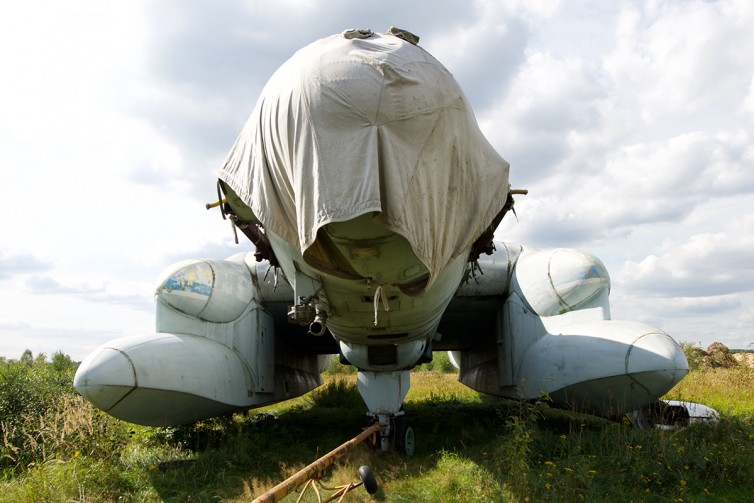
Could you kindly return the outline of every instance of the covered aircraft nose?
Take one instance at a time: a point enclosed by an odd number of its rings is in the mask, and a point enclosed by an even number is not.
[[[81,364],[76,373],[73,384],[76,391],[98,408],[106,412],[110,409],[136,387],[136,378],[135,369],[126,355],[119,350],[107,347],[103,347],[88,356]]]

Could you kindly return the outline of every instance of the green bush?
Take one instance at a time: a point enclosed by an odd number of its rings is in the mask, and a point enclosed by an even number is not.
[[[17,475],[27,469],[55,459],[80,457],[106,458],[116,455],[129,438],[129,426],[95,409],[75,393],[71,383],[78,365],[63,353],[55,353],[49,363],[43,353],[34,358],[28,349],[19,360],[3,360],[0,365],[0,472],[7,476]]]
[[[338,377],[329,381],[323,386],[316,389],[309,395],[312,402],[316,407],[335,408],[360,408],[365,405],[360,395],[354,378]]]
[[[451,362],[448,353],[444,351],[433,352],[433,357],[432,361],[421,365],[417,366],[415,370],[420,371],[432,371],[445,372],[449,373],[458,371]]]
[[[457,373],[458,369],[451,363],[448,353],[445,351],[439,351],[432,354],[433,358],[431,362],[422,364],[415,367],[415,371],[426,371],[449,372]],[[344,365],[340,363],[339,359],[336,355],[330,361],[323,373],[327,375],[355,374],[358,370],[352,365]]]
[[[703,366],[705,353],[698,345],[691,342],[684,341],[679,343],[679,344],[685,355],[689,366],[689,370],[693,371],[698,370]]]
[[[43,414],[51,405],[61,392],[73,392],[71,384],[75,366],[71,369],[66,367],[64,359],[60,357],[58,352],[54,355],[55,365],[48,365],[45,354],[40,354],[35,360],[28,349],[18,361],[12,360],[3,361],[0,367],[0,417],[5,422],[15,422],[22,416],[26,414]]]
[[[340,363],[339,357],[335,354],[330,360],[327,366],[323,372],[323,374],[330,375],[334,375],[353,374],[357,373],[357,369],[352,365],[344,365]]]

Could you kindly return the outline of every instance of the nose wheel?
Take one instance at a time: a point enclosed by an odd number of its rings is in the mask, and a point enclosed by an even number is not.
[[[394,445],[396,449],[399,453],[409,457],[414,455],[416,444],[416,438],[414,428],[409,418],[404,415],[394,417],[393,425]]]

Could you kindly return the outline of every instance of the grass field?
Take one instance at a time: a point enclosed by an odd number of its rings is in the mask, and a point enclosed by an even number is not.
[[[417,450],[411,459],[361,446],[329,470],[323,484],[336,485],[358,480],[357,468],[368,464],[378,478],[379,491],[371,497],[360,487],[348,495],[346,501],[416,502],[421,501],[748,501],[754,479],[754,370],[740,368],[696,370],[668,394],[668,398],[696,401],[715,407],[724,417],[718,425],[697,425],[672,431],[639,431],[629,426],[548,408],[544,405],[501,400],[483,396],[459,384],[452,373],[434,371],[412,372],[412,387],[404,405],[416,428]],[[136,427],[105,416],[71,394],[54,401],[41,421],[11,430],[7,422],[3,423],[4,444],[0,498],[2,502],[138,501],[247,502],[359,432],[366,421],[365,408],[355,388],[355,374],[328,375],[326,385],[303,397],[247,414],[170,429]],[[24,432],[32,457],[27,456],[7,438],[22,438]],[[318,501],[312,491],[301,501]],[[297,493],[284,500],[296,502]],[[13,464],[8,457],[25,460]]]

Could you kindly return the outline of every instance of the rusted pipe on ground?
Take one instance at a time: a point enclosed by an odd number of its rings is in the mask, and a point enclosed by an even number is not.
[[[355,446],[381,430],[383,426],[379,423],[375,423],[357,436],[341,445],[328,453],[262,495],[256,498],[252,503],[275,503],[280,501],[302,484],[311,479],[319,479],[323,476],[326,469],[335,461],[355,448]]]

